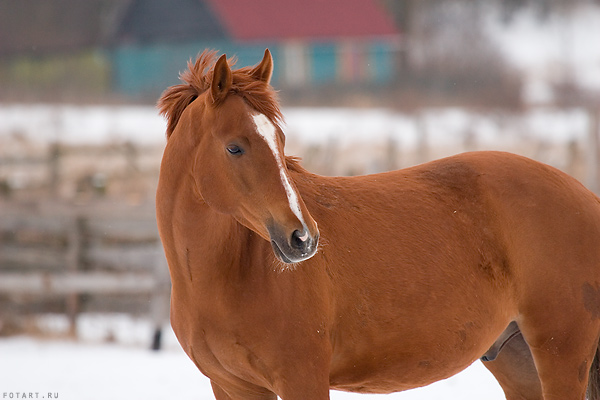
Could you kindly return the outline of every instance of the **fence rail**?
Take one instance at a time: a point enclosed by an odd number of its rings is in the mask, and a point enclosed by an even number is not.
[[[0,274],[0,294],[29,294],[33,293],[47,295],[87,294],[146,293],[151,293],[155,290],[160,290],[159,282],[153,273],[126,273],[92,272],[48,273],[27,273],[8,272]]]

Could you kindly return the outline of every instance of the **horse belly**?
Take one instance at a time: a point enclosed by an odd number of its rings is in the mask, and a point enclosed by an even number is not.
[[[340,313],[347,318],[335,327],[333,353],[330,372],[331,387],[336,389],[369,393],[388,393],[416,388],[447,378],[463,370],[484,354],[504,330],[510,321],[512,312],[506,301],[498,301],[505,297],[503,291],[481,284],[450,291],[437,298],[429,297],[429,302],[424,298],[412,295],[419,300],[412,302],[405,298],[401,299],[402,306],[395,307],[393,311],[383,303],[372,301],[367,313],[355,313],[353,318],[349,318],[350,312]],[[487,291],[490,296],[482,296]]]
[[[496,333],[470,331],[466,328],[443,335],[431,335],[423,331],[422,335],[403,339],[401,335],[394,340],[365,343],[360,351],[342,355],[334,354],[330,376],[330,384],[332,389],[363,393],[378,393],[382,394],[402,391],[421,387],[452,376],[463,370],[480,357],[494,341]]]

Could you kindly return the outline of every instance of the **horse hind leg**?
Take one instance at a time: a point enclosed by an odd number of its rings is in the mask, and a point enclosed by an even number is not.
[[[600,343],[599,343],[592,365],[589,372],[588,379],[588,385],[586,395],[587,400],[600,400]]]
[[[507,400],[542,400],[543,398],[541,385],[530,349],[520,332],[516,332],[505,342],[503,342],[501,347],[495,355],[494,360],[486,361],[482,358],[483,364],[494,376],[504,391]],[[489,352],[485,354],[491,359]]]
[[[525,319],[519,323],[524,337],[531,351],[541,384],[544,400],[585,400],[588,383],[588,375],[594,359],[597,355],[599,327],[597,322],[590,322],[589,316],[578,312],[574,306],[568,316],[564,313],[554,313],[548,318],[533,319],[529,321]]]

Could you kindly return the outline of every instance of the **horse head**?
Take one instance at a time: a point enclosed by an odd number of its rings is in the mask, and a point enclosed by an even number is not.
[[[281,116],[273,90],[269,84],[273,69],[273,63],[270,51],[266,50],[262,61],[255,68],[244,68],[232,71],[225,55],[221,56],[210,71],[200,77],[201,71],[193,71],[191,63],[187,83],[195,79],[201,81],[196,94],[176,92],[176,88],[183,89],[184,85],[174,87],[164,94],[160,104],[161,110],[169,118],[168,141],[177,140],[176,136],[192,135],[194,146],[193,166],[191,171],[199,199],[215,211],[232,216],[241,224],[255,232],[270,242],[277,258],[285,263],[296,263],[312,257],[316,252],[319,234],[316,223],[309,213],[290,175],[283,150],[285,137],[279,124]],[[210,53],[200,62],[196,62],[196,68],[204,69],[210,56],[214,57],[214,53]],[[187,102],[183,107],[175,105],[177,99]]]

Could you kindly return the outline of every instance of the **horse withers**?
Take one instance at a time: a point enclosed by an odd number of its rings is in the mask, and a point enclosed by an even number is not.
[[[158,105],[169,122],[157,193],[157,219],[172,279],[171,322],[180,344],[202,373],[210,378],[216,399],[329,399],[329,388],[366,393],[387,393],[419,387],[449,377],[482,357],[510,399],[585,399],[587,386],[590,398],[599,399],[597,357],[600,329],[600,200],[574,179],[555,169],[523,157],[499,152],[472,152],[397,171],[356,177],[323,177],[303,170],[297,159],[285,156],[281,113],[270,80],[274,66],[268,49],[258,66],[231,70],[232,61],[205,51],[182,76],[182,84],[167,89]]]

